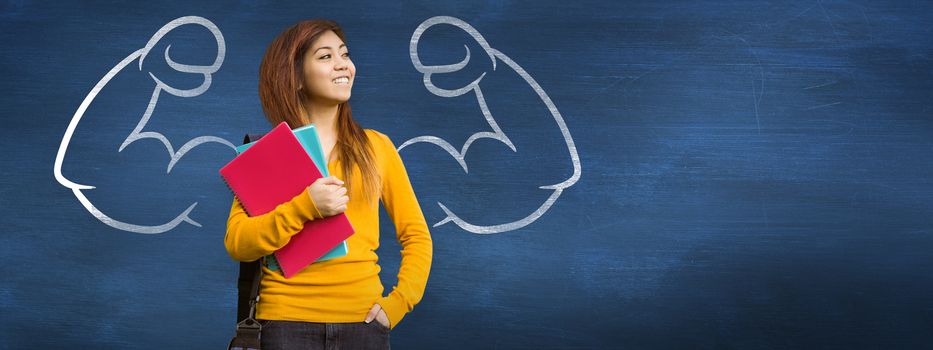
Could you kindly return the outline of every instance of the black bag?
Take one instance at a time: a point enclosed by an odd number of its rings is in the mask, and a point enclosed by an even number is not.
[[[262,326],[255,318],[255,307],[258,300],[258,293],[262,275],[262,271],[261,266],[262,258],[252,262],[241,262],[239,271],[238,282],[237,317],[236,333],[228,346],[228,350],[260,350],[261,330]],[[255,134],[247,134],[244,138],[244,144],[258,140],[263,135]]]

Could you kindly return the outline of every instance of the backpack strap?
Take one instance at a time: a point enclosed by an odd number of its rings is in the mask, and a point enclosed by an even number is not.
[[[237,320],[238,323],[250,318],[254,318],[255,314],[254,310],[258,294],[258,289],[261,279],[261,263],[261,259],[251,262],[240,262],[238,281]],[[245,144],[259,140],[265,134],[245,134],[243,144]]]
[[[262,258],[249,262],[240,262],[240,266],[238,278],[238,290],[236,335],[228,346],[228,349],[259,349],[260,345],[260,335],[262,326],[255,318],[255,310],[258,299],[258,293],[261,282],[262,276],[261,262]],[[245,144],[256,141],[261,138],[264,134],[245,134],[243,143]]]
[[[251,310],[251,305],[256,299],[258,292],[259,281],[261,281],[261,259],[250,262],[240,262],[238,281],[237,319],[237,323],[255,316]]]
[[[258,141],[260,138],[264,136],[264,134],[245,134],[243,144],[246,144],[252,142]]]
[[[251,262],[241,262],[240,279],[240,287],[238,310],[238,315],[242,310],[247,312],[246,317],[237,323],[235,335],[227,349],[242,350],[260,350],[262,325],[255,318],[255,307],[258,300],[258,292],[262,276],[261,259]],[[254,278],[250,281],[250,293],[248,301],[248,308],[243,305],[239,304],[243,302],[244,280],[243,281],[244,271],[255,270],[255,274],[250,275]]]

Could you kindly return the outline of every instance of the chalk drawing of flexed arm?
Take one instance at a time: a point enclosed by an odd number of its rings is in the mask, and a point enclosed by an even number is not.
[[[124,148],[138,140],[149,138],[161,141],[170,157],[166,170],[168,174],[181,158],[195,147],[205,143],[220,143],[234,149],[234,145],[223,138],[212,136],[201,136],[190,140],[176,150],[166,137],[161,133],[143,130],[151,117],[160,95],[163,91],[178,97],[194,97],[202,94],[211,86],[212,74],[219,69],[223,62],[225,54],[225,44],[223,36],[215,24],[204,18],[196,16],[186,16],[171,21],[158,30],[143,47],[131,53],[104,75],[85,98],[73,116],[60,145],[54,165],[54,176],[61,185],[71,189],[82,205],[94,216],[102,222],[112,227],[125,231],[149,234],[166,232],[183,222],[199,227],[199,223],[188,216],[198,203],[196,201],[173,219],[163,224],[150,226],[133,224],[116,220],[101,212],[81,191],[94,189],[96,187],[76,183],[64,177],[61,171],[63,161],[73,134],[85,112],[102,89],[118,74],[133,63],[138,61],[138,69],[142,71],[143,63],[150,51],[169,32],[180,26],[190,24],[202,26],[211,32],[217,44],[216,58],[212,64],[207,66],[182,64],[174,61],[170,55],[171,44],[164,49],[164,59],[168,66],[181,73],[188,73],[203,77],[201,85],[190,89],[179,89],[166,84],[151,72],[147,72],[154,83],[151,97],[139,122],[118,148],[116,152],[122,152]]]
[[[447,216],[433,226],[435,227],[451,222],[472,233],[487,234],[504,232],[519,229],[537,220],[551,207],[565,189],[575,184],[581,176],[581,165],[573,139],[560,113],[544,90],[540,86],[525,70],[509,57],[500,51],[491,47],[483,36],[469,24],[457,18],[446,16],[436,16],[423,21],[415,30],[410,41],[410,56],[415,69],[423,74],[423,82],[427,90],[437,96],[449,98],[471,93],[475,95],[480,110],[492,130],[474,133],[458,148],[441,138],[434,136],[419,136],[406,141],[398,147],[399,151],[412,144],[425,143],[436,145],[444,150],[459,163],[465,173],[470,173],[465,158],[471,144],[476,140],[486,138],[496,140],[504,144],[514,152],[518,151],[513,142],[500,127],[488,106],[481,87],[481,83],[487,72],[482,73],[474,80],[462,87],[454,89],[444,89],[435,85],[432,79],[433,75],[456,72],[467,66],[471,58],[470,48],[465,44],[466,54],[463,60],[455,64],[426,66],[421,61],[418,54],[418,43],[424,32],[433,26],[444,24],[455,26],[469,34],[483,50],[492,64],[492,70],[496,70],[497,62],[502,62],[524,80],[546,107],[556,126],[560,131],[568,151],[568,157],[573,167],[573,174],[568,178],[556,184],[539,186],[540,189],[552,191],[551,195],[535,210],[520,220],[500,224],[483,226],[471,224],[459,216],[442,203],[437,203]]]

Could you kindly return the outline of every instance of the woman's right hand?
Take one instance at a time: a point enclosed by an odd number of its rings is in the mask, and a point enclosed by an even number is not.
[[[336,215],[346,211],[349,199],[347,195],[347,189],[343,186],[344,182],[333,176],[323,178],[319,178],[307,188],[310,195],[319,212],[325,217]]]

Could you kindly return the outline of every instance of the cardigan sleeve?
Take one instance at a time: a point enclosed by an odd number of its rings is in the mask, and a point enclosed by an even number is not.
[[[291,237],[301,231],[304,226],[305,222],[322,218],[312,199],[308,188],[287,202],[281,204],[273,210],[261,215],[253,217],[249,217],[238,198],[234,198],[227,224],[225,243],[227,251],[232,258],[239,261],[253,261],[272,253],[288,243]]]
[[[401,158],[394,145],[388,137],[380,133],[383,142],[384,172],[382,176],[382,191],[381,200],[395,226],[397,239],[402,248],[398,282],[389,295],[379,299],[378,303],[389,318],[390,328],[394,328],[401,320],[423,297],[432,261],[433,245],[426,221],[410,182],[408,175]]]

